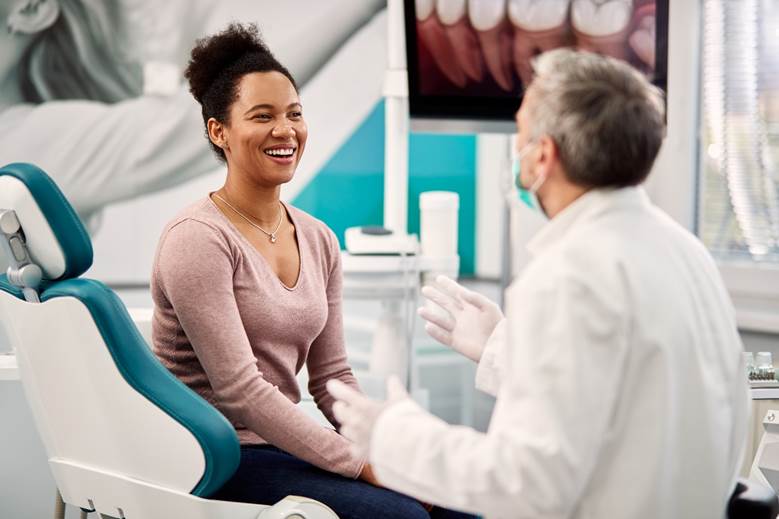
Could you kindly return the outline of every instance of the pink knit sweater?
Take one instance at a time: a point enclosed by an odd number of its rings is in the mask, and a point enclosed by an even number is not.
[[[343,336],[341,300],[342,276],[337,238],[322,222],[293,207],[285,206],[295,227],[300,253],[300,271],[296,286],[286,287],[261,255],[207,197],[184,210],[165,229],[159,242],[150,285],[155,306],[153,321],[153,349],[164,365],[177,377],[221,411],[234,426],[242,444],[272,444],[323,469],[354,478],[358,476],[365,462],[350,455],[349,441],[330,428],[322,427],[297,406],[301,396],[295,376],[305,363],[310,374],[309,391],[328,420],[337,426],[331,411],[333,400],[325,388],[326,381],[334,377],[357,389],[357,383],[347,362]]]

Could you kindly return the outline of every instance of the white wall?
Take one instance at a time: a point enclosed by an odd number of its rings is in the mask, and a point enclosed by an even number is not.
[[[694,227],[697,160],[699,88],[699,53],[701,6],[698,0],[669,2],[668,82],[667,89],[667,135],[646,185],[647,190],[654,203],[663,209],[681,224],[691,231]]]
[[[477,136],[476,162],[476,184],[477,188],[476,205],[476,258],[475,275],[483,279],[499,279],[501,275],[503,249],[505,240],[505,205],[503,201],[502,190],[510,170],[510,136],[499,134],[483,134]]]

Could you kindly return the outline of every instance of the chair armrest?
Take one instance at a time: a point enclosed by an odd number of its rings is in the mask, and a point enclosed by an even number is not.
[[[276,504],[264,510],[259,514],[257,519],[338,519],[338,516],[330,508],[323,504],[312,499],[295,496],[287,496]]]

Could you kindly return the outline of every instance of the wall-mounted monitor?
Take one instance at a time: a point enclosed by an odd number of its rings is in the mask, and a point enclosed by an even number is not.
[[[597,52],[625,60],[646,74],[655,85],[666,90],[668,23],[668,0],[405,0],[405,25],[410,111],[413,129],[436,131],[488,131],[515,132],[513,121],[525,88],[532,76],[530,62],[533,57],[547,50],[562,47],[570,47]]]

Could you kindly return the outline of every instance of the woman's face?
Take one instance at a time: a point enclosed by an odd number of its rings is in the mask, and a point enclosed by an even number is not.
[[[225,153],[230,170],[247,174],[258,184],[265,186],[277,186],[291,180],[305,148],[307,131],[298,94],[289,79],[277,71],[251,73],[242,77],[238,86],[238,95],[230,109],[230,123],[224,127]]]

